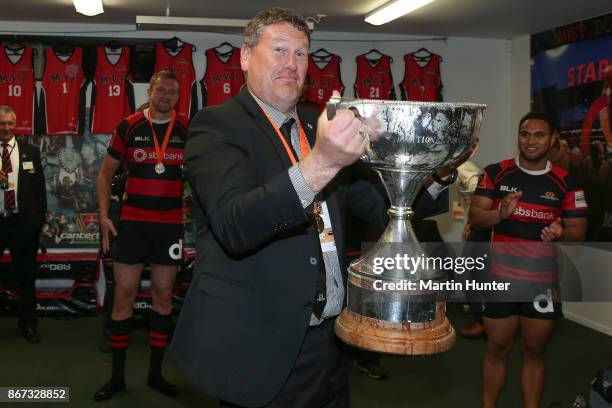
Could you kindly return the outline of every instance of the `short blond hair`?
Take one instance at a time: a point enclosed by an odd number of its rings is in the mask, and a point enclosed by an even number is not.
[[[3,115],[12,115],[15,119],[16,117],[15,111],[8,105],[2,105],[4,106],[0,106],[0,114]]]
[[[167,79],[176,81],[180,89],[180,81],[174,72],[173,72],[169,70],[161,70],[154,74],[153,75],[150,80],[149,89],[151,89],[152,90],[154,86],[157,81],[163,79]]]
[[[309,46],[311,41],[310,34],[310,30],[303,16],[292,10],[275,7],[270,9],[262,11],[255,15],[245,28],[243,35],[243,43],[252,48],[256,46],[265,28],[273,24],[286,23],[290,24],[299,31],[304,32],[308,40]]]

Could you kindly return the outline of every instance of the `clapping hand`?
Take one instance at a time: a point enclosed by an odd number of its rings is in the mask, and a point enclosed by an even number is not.
[[[556,240],[560,238],[562,234],[563,230],[561,218],[557,218],[549,225],[543,228],[540,237],[542,241],[547,242],[551,242]]]

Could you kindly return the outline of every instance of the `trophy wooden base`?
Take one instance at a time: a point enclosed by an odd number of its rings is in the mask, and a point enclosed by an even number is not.
[[[353,346],[383,353],[402,355],[423,355],[439,353],[447,350],[455,344],[455,331],[446,317],[444,302],[437,302],[436,309],[436,318],[432,321],[425,323],[396,323],[378,320],[362,316],[354,313],[345,308],[335,322],[335,332],[341,340]]]

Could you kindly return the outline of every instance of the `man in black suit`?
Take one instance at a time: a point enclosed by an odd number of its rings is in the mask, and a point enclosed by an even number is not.
[[[45,180],[38,150],[33,146],[15,139],[16,115],[10,106],[0,106],[0,152],[2,159],[2,167],[0,174],[0,258],[3,254],[6,247],[10,250],[13,268],[17,276],[20,293],[19,303],[20,315],[18,325],[25,339],[31,343],[36,343],[40,341],[35,314],[35,286],[36,256],[39,243],[39,234],[45,220],[46,206],[46,197]]]
[[[260,13],[247,25],[241,52],[241,65],[247,80],[239,95],[224,104],[199,111],[192,121],[185,159],[185,170],[196,199],[197,251],[196,272],[181,312],[168,357],[206,392],[219,398],[223,406],[272,407],[348,407],[348,359],[333,332],[334,319],[340,312],[345,300],[345,282],[343,219],[346,205],[374,223],[385,223],[385,199],[366,183],[345,184],[347,167],[359,158],[367,144],[360,122],[350,110],[339,110],[332,121],[296,107],[304,85],[310,40],[309,31],[302,17],[286,10],[272,9]]]

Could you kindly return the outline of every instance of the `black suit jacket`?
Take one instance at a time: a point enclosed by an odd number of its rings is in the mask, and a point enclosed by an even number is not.
[[[23,223],[27,226],[35,228],[41,228],[45,221],[45,216],[47,207],[45,179],[41,162],[39,150],[34,146],[22,141],[17,141],[19,152],[19,165],[17,194],[18,208]],[[32,163],[32,168],[24,171],[24,163]]]
[[[190,125],[190,134],[185,153],[185,171],[200,206],[196,211],[197,239],[196,272],[184,303],[168,354],[168,359],[180,368],[204,391],[221,399],[244,406],[262,406],[274,397],[286,380],[295,361],[309,324],[319,265],[320,245],[308,209],[304,210],[289,178],[287,171],[291,163],[277,134],[245,86],[238,96],[222,105],[204,109],[195,116]],[[382,220],[386,207],[385,200],[363,185],[355,188],[344,183],[344,174],[339,174],[323,193],[327,202],[342,270],[346,270],[343,260],[343,204],[353,205],[365,217],[375,213]],[[313,112],[299,110],[299,117],[308,138],[314,140],[317,118]]]

